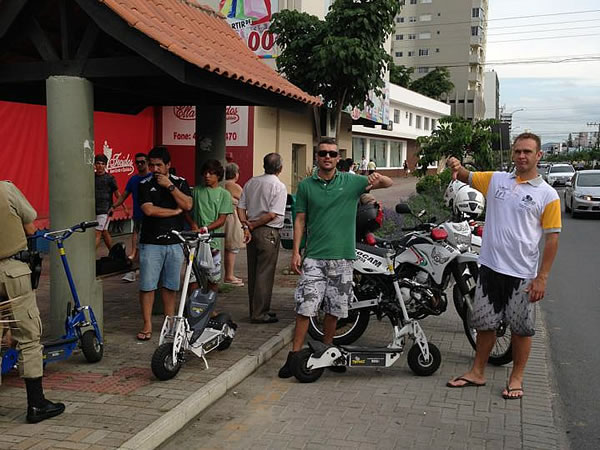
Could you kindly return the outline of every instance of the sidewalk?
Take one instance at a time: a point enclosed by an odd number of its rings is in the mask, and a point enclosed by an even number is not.
[[[425,331],[442,352],[442,367],[433,377],[421,378],[412,375],[403,357],[393,368],[349,372],[345,375],[327,374],[315,384],[301,385],[293,380],[280,380],[275,376],[287,353],[293,330],[293,291],[298,277],[282,274],[291,259],[290,251],[281,249],[273,297],[273,309],[281,321],[275,324],[257,325],[249,324],[246,288],[233,288],[219,295],[218,310],[229,312],[240,327],[229,350],[207,354],[209,369],[205,370],[202,360],[192,356],[173,380],[158,382],[150,371],[151,356],[157,346],[162,317],[154,316],[152,341],[139,342],[134,337],[141,325],[136,283],[123,282],[120,275],[104,280],[105,351],[103,361],[90,365],[79,352],[64,362],[48,365],[45,371],[44,386],[49,399],[67,404],[64,415],[33,425],[25,423],[26,398],[23,383],[16,373],[6,375],[0,388],[0,448],[29,449],[62,448],[93,449],[106,448],[153,448],[174,434],[220,397],[226,396],[198,418],[199,429],[194,426],[177,434],[174,441],[167,444],[170,448],[208,448],[332,448],[336,447],[459,448],[565,448],[558,440],[563,433],[556,429],[552,409],[545,332],[541,321],[529,364],[524,401],[505,402],[499,394],[506,381],[508,368],[490,368],[486,388],[455,390],[445,388],[445,381],[465,369],[473,353],[450,301],[449,310],[440,317],[426,319],[423,324]],[[391,208],[414,188],[414,180],[397,180],[394,188],[375,194]],[[49,283],[45,269],[38,292],[38,302],[43,318],[48,312]],[[387,324],[372,323],[363,342],[381,343],[389,328]],[[241,252],[236,261],[236,273],[246,278],[246,252]],[[252,373],[275,355],[274,360]]]

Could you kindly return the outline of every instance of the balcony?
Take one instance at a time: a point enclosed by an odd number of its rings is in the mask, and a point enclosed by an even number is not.
[[[484,59],[481,55],[479,51],[475,51],[474,53],[470,55],[469,59],[469,63],[471,64],[475,64],[480,65],[484,63]]]
[[[484,40],[482,36],[471,36],[471,40],[470,43],[472,46],[476,46],[480,47],[484,45]]]

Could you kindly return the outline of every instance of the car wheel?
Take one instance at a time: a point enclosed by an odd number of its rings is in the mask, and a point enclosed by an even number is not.
[[[565,213],[570,213],[571,211],[571,209],[568,203],[567,202],[567,196],[565,191],[564,197]]]
[[[573,206],[573,202],[571,199],[570,209],[570,213],[572,218],[576,218],[577,216],[577,214]]]

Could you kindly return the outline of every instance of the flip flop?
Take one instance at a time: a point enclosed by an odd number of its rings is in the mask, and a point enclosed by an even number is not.
[[[478,383],[463,377],[457,377],[446,383],[446,386],[452,388],[476,387],[481,387],[486,385],[485,381],[484,383]],[[464,381],[465,383],[461,385],[455,385],[451,384],[451,382],[455,382],[457,381]]]
[[[237,281],[225,281],[223,282],[224,284],[239,287],[243,287],[244,285],[243,281],[239,280],[240,281],[235,280]]]
[[[136,336],[137,340],[143,341],[147,341],[151,339],[152,336],[152,332],[148,332],[140,331]]]
[[[509,388],[507,385],[505,389],[506,393],[502,392],[502,397],[506,400],[519,400],[523,398],[524,392],[523,387]],[[521,391],[521,394],[512,396],[509,394],[517,391]]]

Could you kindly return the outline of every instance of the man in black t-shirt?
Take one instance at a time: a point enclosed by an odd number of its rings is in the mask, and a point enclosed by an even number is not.
[[[148,153],[149,169],[153,176],[140,182],[138,196],[140,206],[144,214],[140,238],[139,252],[140,260],[140,302],[144,324],[137,336],[137,340],[149,340],[152,335],[151,313],[154,300],[154,293],[160,283],[165,315],[173,316],[175,312],[175,296],[180,284],[180,273],[184,258],[183,252],[178,240],[170,234],[170,230],[183,230],[184,224],[183,212],[192,210],[191,192],[188,184],[184,178],[169,174],[170,162],[170,155],[165,147],[155,147]]]

